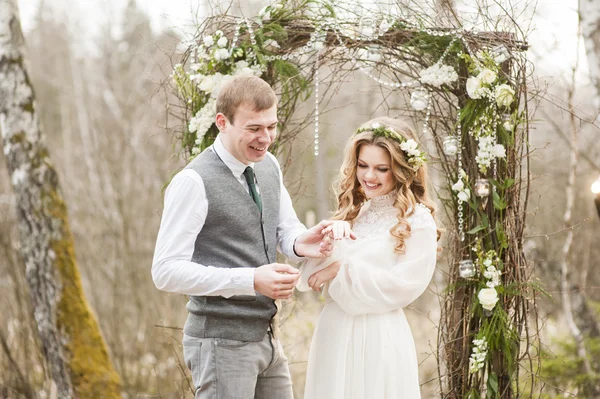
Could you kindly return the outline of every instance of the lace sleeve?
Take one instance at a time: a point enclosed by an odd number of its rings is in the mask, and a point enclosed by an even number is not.
[[[437,227],[430,210],[425,205],[419,204],[416,207],[415,211],[407,220],[411,227],[411,231],[422,229],[432,229],[436,231]]]
[[[361,256],[350,256],[344,259],[337,276],[332,281],[329,287],[329,294],[343,310],[352,315],[386,312],[395,309],[406,307],[421,295],[426,289],[432,278],[436,266],[437,243],[436,226],[432,216],[428,210],[420,209],[408,218],[411,225],[411,236],[406,239],[406,253],[395,256],[395,260],[387,260],[384,253],[391,249],[382,247],[378,252],[375,243],[369,245],[375,246],[369,252]],[[389,268],[383,267],[386,261],[392,263]],[[395,255],[390,253],[391,258]]]

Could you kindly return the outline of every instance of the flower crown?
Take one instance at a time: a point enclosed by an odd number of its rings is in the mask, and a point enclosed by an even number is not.
[[[398,142],[402,151],[406,154],[409,163],[414,171],[416,172],[426,161],[425,153],[419,150],[417,142],[412,139],[406,139],[391,128],[383,126],[382,124],[375,122],[370,126],[362,127],[357,130],[355,134],[366,132],[372,132],[374,136],[385,137],[394,140]]]

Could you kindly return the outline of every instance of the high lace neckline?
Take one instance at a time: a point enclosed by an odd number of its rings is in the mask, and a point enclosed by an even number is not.
[[[380,210],[389,209],[393,207],[397,194],[397,190],[392,190],[390,193],[376,197],[375,197],[370,200],[371,204],[371,209],[376,210]]]

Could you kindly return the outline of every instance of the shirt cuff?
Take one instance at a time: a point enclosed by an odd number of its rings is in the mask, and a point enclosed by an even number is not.
[[[296,253],[295,247],[295,243],[298,236],[305,232],[307,229],[298,229],[297,233],[290,238],[284,241],[281,246],[281,251],[289,260],[293,262],[297,262],[301,261],[305,259],[305,257],[301,256]]]
[[[254,278],[255,268],[248,268],[232,268],[232,285],[236,295],[256,295],[254,288]]]

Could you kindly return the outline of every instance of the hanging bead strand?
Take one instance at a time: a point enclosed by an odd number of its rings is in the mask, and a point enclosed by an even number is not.
[[[240,20],[240,21],[236,23],[236,26],[234,35],[232,39],[231,46],[229,52],[229,53],[230,58],[232,54],[235,47],[236,46],[239,39],[240,32],[242,25],[243,20]]]
[[[315,157],[319,155],[319,52],[316,53],[315,72],[315,109],[314,142],[314,153]]]
[[[423,136],[425,137],[429,132],[429,128],[432,105],[431,96],[432,95],[428,94],[427,99],[427,105],[425,118],[423,126]]]
[[[459,144],[457,160],[458,160],[458,176],[460,180],[460,172],[462,169],[462,130],[460,118],[461,114],[459,109],[457,112],[457,136]],[[458,222],[459,238],[462,243],[465,239],[464,229],[463,208],[463,203],[459,199],[458,204]]]

